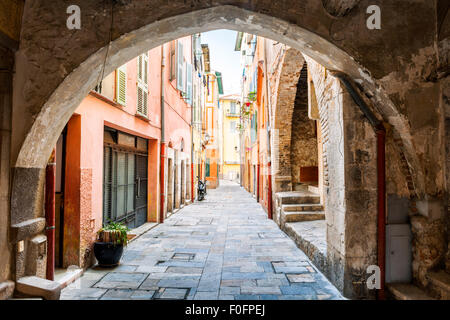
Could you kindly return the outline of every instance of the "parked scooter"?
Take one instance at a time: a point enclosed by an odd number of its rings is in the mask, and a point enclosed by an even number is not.
[[[207,192],[206,191],[206,184],[197,177],[199,179],[198,182],[198,200],[200,201],[204,200],[205,196]]]

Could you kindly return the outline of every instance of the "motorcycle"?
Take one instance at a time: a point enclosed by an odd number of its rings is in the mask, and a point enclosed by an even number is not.
[[[198,200],[200,201],[204,200],[205,196],[207,192],[206,191],[206,184],[199,179],[198,182]]]

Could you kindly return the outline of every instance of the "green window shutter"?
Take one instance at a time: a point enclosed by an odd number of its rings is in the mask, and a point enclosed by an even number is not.
[[[206,177],[210,177],[210,160],[208,157],[206,160],[205,170],[206,174]]]
[[[178,41],[177,54],[177,89],[183,92],[184,92],[185,88],[184,79],[184,62],[183,45],[182,43]]]
[[[125,106],[126,105],[127,77],[126,64],[117,69],[116,72],[116,102]]]
[[[186,64],[186,98],[187,96],[186,102],[190,105],[192,106],[193,102],[193,96],[192,89],[193,91],[192,84],[192,80],[193,68],[192,64],[188,64],[190,63]]]
[[[215,72],[217,80],[219,94],[224,94],[223,88],[223,84],[222,75],[220,72]]]

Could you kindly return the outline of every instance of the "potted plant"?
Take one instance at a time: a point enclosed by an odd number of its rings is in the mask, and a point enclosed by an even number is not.
[[[123,253],[123,247],[127,245],[128,239],[127,232],[130,230],[122,223],[111,222],[106,225],[97,232],[97,240],[94,244],[94,254],[98,262],[99,266],[106,267],[110,267],[118,265],[121,257]]]

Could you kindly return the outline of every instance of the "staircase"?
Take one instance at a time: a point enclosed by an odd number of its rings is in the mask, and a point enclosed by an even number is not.
[[[420,288],[414,284],[406,283],[393,283],[387,284],[387,288],[391,296],[389,297],[398,300],[450,300],[450,274],[443,270],[438,271],[431,271],[427,273],[428,284],[426,288]]]
[[[450,300],[450,274],[443,270],[435,272],[430,272],[426,275],[429,281],[429,284],[427,288],[428,292],[435,298],[441,300]]]
[[[280,192],[275,195],[276,201],[276,214],[277,222],[282,229],[286,223],[308,221],[321,220],[325,219],[324,209],[320,202],[320,196],[316,193],[309,190],[301,190],[303,191]]]

